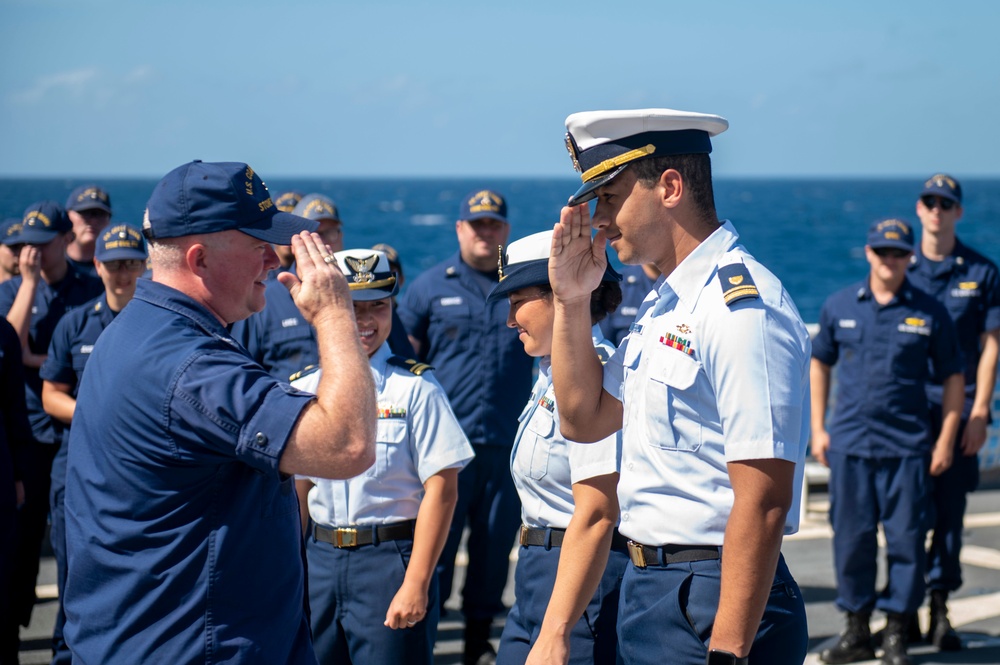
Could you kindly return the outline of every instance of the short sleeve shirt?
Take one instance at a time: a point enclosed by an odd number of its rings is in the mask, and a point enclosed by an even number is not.
[[[932,378],[939,384],[947,377],[962,370],[963,366],[954,326],[943,306],[928,295],[905,282],[896,296],[887,305],[878,305],[866,280],[830,295],[821,309],[818,333],[813,341],[813,356],[824,364],[837,367],[836,401],[828,427],[831,451],[866,458],[894,458],[926,455],[931,452],[930,425],[925,386]]]
[[[726,466],[728,462],[758,459],[780,459],[795,463],[794,498],[783,529],[786,534],[797,531],[802,474],[809,430],[809,335],[791,299],[778,280],[737,243],[738,233],[727,221],[679,264],[644,301],[634,325],[604,369],[604,389],[623,402],[623,449],[618,491],[621,510],[621,533],[646,545],[681,544],[721,545],[734,498]],[[726,303],[720,269],[738,269],[742,280],[751,279],[760,295]]]
[[[511,473],[522,504],[522,520],[525,525],[535,528],[567,528],[574,511],[572,485],[581,481],[618,472],[621,454],[621,432],[592,443],[580,443],[565,439],[560,432],[559,416],[551,379],[550,359],[546,357],[541,361],[538,376],[527,404],[520,418],[520,424],[511,455]],[[594,343],[603,359],[609,358],[615,348],[604,339],[599,327],[595,326],[592,333]]]
[[[304,610],[304,576],[300,553],[301,536],[294,483],[278,471],[281,455],[300,414],[313,397],[276,380],[254,362],[209,311],[182,293],[160,283],[139,280],[134,298],[97,340],[81,384],[70,439],[66,496],[67,543],[69,570],[65,599],[67,643],[81,662],[193,662],[316,663]]]
[[[447,468],[462,468],[474,457],[473,451],[450,407],[443,390],[428,370],[418,375],[405,368],[391,362],[392,354],[387,343],[383,345],[369,358],[378,396],[378,414],[375,464],[361,475],[345,480],[310,478],[316,486],[310,490],[308,502],[311,518],[318,524],[337,527],[382,525],[416,518],[424,492],[423,484],[432,476]],[[318,370],[292,382],[294,386],[312,393],[317,389],[322,370]]]

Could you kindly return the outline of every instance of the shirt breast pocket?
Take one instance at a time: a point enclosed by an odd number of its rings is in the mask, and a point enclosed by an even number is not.
[[[366,477],[377,477],[385,474],[391,462],[391,458],[400,453],[407,440],[407,429],[405,419],[393,418],[391,419],[382,419],[377,422],[376,455],[376,463],[365,472]]]
[[[702,427],[696,393],[693,388],[701,367],[700,362],[678,351],[667,350],[654,354],[650,362],[645,401],[645,425],[648,444],[653,447],[680,452],[693,452],[698,450],[702,443]]]
[[[435,306],[431,312],[430,323],[433,330],[430,336],[442,340],[448,340],[448,344],[456,344],[461,348],[466,348],[469,342],[469,338],[473,328],[473,321],[471,308],[467,305],[461,305]]]
[[[918,381],[926,376],[928,367],[929,341],[929,336],[913,332],[906,332],[897,330],[893,332],[892,367],[893,376],[903,381]]]
[[[530,444],[532,450],[530,459],[529,476],[536,480],[543,478],[548,472],[549,455],[554,431],[554,419],[552,413],[540,406],[534,413],[531,419],[526,426],[526,431],[530,433],[533,440]]]

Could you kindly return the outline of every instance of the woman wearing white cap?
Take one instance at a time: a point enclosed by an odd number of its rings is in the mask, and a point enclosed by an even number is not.
[[[548,280],[548,258],[553,232],[537,233],[510,244],[501,267],[501,279],[488,298],[508,297],[511,305],[507,325],[518,330],[527,354],[541,359],[537,381],[520,419],[520,425],[511,455],[511,470],[522,504],[519,556],[515,576],[516,603],[508,615],[496,663],[615,663],[617,659],[616,619],[620,584],[628,559],[625,542],[615,528],[619,515],[616,491],[620,460],[620,436],[616,434],[594,443],[582,444],[562,438],[551,381],[550,358],[554,316],[552,295]],[[591,296],[594,351],[604,361],[615,349],[604,339],[597,324],[621,302],[620,276],[608,267],[602,282]]]
[[[393,297],[399,288],[385,253],[367,248],[336,252],[335,257],[350,286],[361,344],[369,356],[378,395],[377,462],[363,474],[346,480],[299,478],[297,484],[304,519],[311,516],[312,528],[307,532],[308,588],[314,645],[320,663],[432,663],[439,613],[438,586],[435,568],[447,535],[457,497],[457,475],[474,454],[450,407],[443,389],[428,371],[431,367],[393,356],[386,342],[391,329]],[[315,391],[321,371],[316,369],[292,381],[293,387]]]

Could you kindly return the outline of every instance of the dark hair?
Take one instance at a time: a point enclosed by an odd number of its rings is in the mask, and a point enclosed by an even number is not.
[[[638,180],[645,188],[650,189],[656,184],[664,171],[674,169],[680,173],[686,189],[702,216],[715,223],[716,217],[710,158],[708,154],[700,153],[698,154],[670,155],[639,160],[630,165]]]
[[[600,285],[592,292],[590,304],[591,321],[592,325],[596,325],[617,309],[622,300],[622,291],[618,281],[602,281]],[[552,294],[552,287],[547,283],[536,285],[542,295],[547,297]]]

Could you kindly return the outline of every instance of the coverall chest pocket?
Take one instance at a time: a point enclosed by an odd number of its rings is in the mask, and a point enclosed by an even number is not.
[[[364,473],[368,477],[377,477],[385,474],[391,462],[392,457],[403,452],[402,448],[406,443],[406,420],[401,418],[380,419],[377,423],[376,454],[376,462]]]
[[[702,443],[702,426],[694,385],[701,367],[700,362],[678,350],[666,348],[653,354],[650,363],[645,399],[646,413],[645,423],[648,444],[654,447],[672,451],[691,452],[698,450]]]

